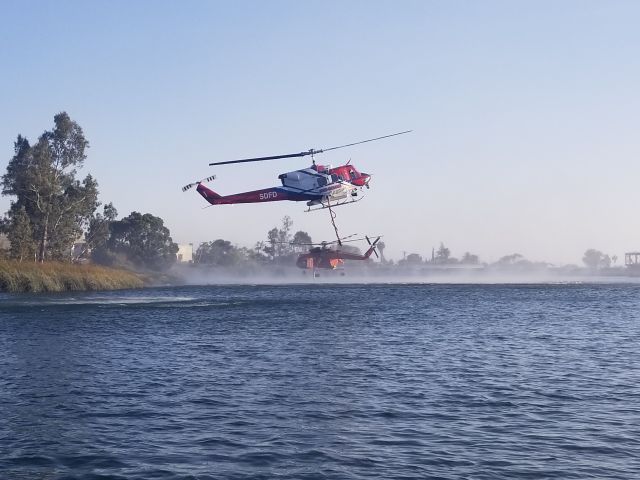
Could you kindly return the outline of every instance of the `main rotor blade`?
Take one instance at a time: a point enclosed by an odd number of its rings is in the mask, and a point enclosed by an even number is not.
[[[364,239],[362,238],[355,238],[357,239],[346,240],[342,240],[343,243],[345,243],[361,241]]]
[[[412,132],[412,130],[405,131],[383,136],[356,142],[339,146],[323,149],[310,149],[310,150],[297,153],[281,155],[260,157],[227,161],[209,163],[209,166],[243,163],[262,161],[281,159],[301,157],[318,154],[329,151],[374,141],[400,135]]]
[[[343,243],[356,242],[364,240],[367,240],[369,243],[369,245],[375,245],[377,242],[377,240],[372,243],[374,244],[372,244],[367,236],[353,239],[345,240],[344,238],[349,238],[358,234],[354,234],[347,237],[343,237],[342,241]],[[329,242],[332,243],[337,243],[337,241],[332,241],[334,242]],[[382,237],[381,236],[377,238],[379,239],[378,240]]]
[[[309,243],[287,242],[274,242],[280,244],[287,244],[297,246],[319,246],[326,245],[326,246],[338,243],[337,239],[332,241],[319,242]],[[341,240],[343,243],[356,242],[364,240],[367,240],[369,244],[375,246],[378,241],[380,240],[381,236],[377,237],[377,239],[372,243],[368,236],[352,239],[350,238],[358,234],[353,234],[345,237],[341,237]]]
[[[327,246],[332,245],[338,243],[338,240],[334,240],[332,241],[321,242],[313,243],[305,243],[283,242],[275,242],[278,243],[283,243],[298,246]],[[361,239],[354,239],[352,240],[341,240],[343,243],[348,242],[353,242],[363,240]]]
[[[276,242],[274,243],[283,244],[287,244],[295,246],[315,246],[330,245],[337,242],[336,240],[329,242],[304,243],[292,242]]]
[[[344,145],[328,148],[323,149],[318,151],[317,153],[325,152],[333,150],[347,147],[360,144],[374,141],[395,136],[404,134],[412,132],[412,130],[407,130],[409,131],[405,131],[392,134],[375,138],[370,139]]]
[[[340,237],[340,240],[345,240],[358,235],[357,233],[349,235],[342,237]]]
[[[310,155],[317,153],[321,153],[321,151],[309,150],[309,151],[283,155],[260,157],[227,161],[209,163],[209,166],[230,164],[262,161],[280,159],[289,158],[302,157]]]

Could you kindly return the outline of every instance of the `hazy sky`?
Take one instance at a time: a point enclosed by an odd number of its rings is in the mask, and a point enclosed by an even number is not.
[[[0,170],[4,171],[19,132],[32,140],[52,126],[54,113],[64,110],[82,126],[91,145],[85,170],[98,178],[103,202],[113,201],[122,217],[134,210],[162,216],[177,242],[197,242],[222,238],[250,247],[287,214],[316,240],[333,238],[328,212],[304,213],[305,203],[275,202],[270,204],[209,207],[194,191],[182,194],[182,185],[214,173],[218,178],[209,186],[222,195],[280,184],[277,174],[308,166],[307,158],[211,168],[209,162],[322,148],[408,129],[415,133],[322,155],[317,161],[337,165],[349,159],[373,178],[365,201],[336,210],[341,233],[384,233],[388,257],[401,258],[403,250],[428,255],[442,240],[457,257],[469,250],[488,262],[517,251],[532,260],[580,263],[583,251],[592,247],[621,257],[625,251],[640,250],[639,204],[640,188],[640,2],[606,1],[306,1],[150,2],[108,1],[4,2],[0,34]],[[10,199],[1,198],[0,211],[6,211]]]

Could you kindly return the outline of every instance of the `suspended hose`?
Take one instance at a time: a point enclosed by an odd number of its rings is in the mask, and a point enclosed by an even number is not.
[[[337,226],[335,222],[336,214],[332,209],[331,206],[330,201],[331,200],[327,199],[327,204],[330,215],[331,222],[333,226],[336,236],[338,245],[342,247],[342,243],[339,234]]]

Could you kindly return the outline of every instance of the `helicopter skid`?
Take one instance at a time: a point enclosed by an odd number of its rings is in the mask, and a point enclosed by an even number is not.
[[[359,198],[352,197],[349,199],[339,201],[335,203],[331,203],[323,202],[313,209],[311,206],[304,212],[310,212],[324,209],[333,208],[340,206],[356,203],[362,200],[364,196],[357,197]]]

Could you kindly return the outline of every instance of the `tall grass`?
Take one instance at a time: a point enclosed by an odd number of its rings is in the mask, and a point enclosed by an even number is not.
[[[99,290],[109,290],[131,288],[139,288],[145,285],[142,278],[137,274],[124,270],[92,265],[81,265],[52,262],[43,263],[23,262],[0,260],[0,292],[53,292]]]

